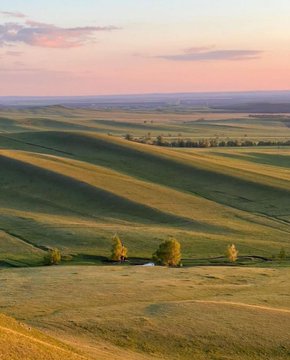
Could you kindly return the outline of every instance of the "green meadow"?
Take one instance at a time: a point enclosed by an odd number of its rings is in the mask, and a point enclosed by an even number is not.
[[[171,149],[134,143],[125,140],[124,136],[128,131],[139,137],[149,131],[158,134],[170,131],[174,137],[183,129],[188,136],[202,137],[206,134],[212,135],[229,127],[224,136],[236,138],[247,132],[249,137],[270,138],[275,128],[275,135],[279,140],[279,134],[285,138],[290,131],[284,118],[277,120],[253,119],[243,115],[237,119],[223,119],[221,114],[217,114],[218,120],[211,119],[215,114],[207,114],[208,120],[200,120],[200,114],[193,115],[194,120],[187,114],[162,116],[158,123],[158,114],[101,112],[89,110],[73,110],[61,107],[49,107],[26,110],[12,110],[2,111],[0,142],[0,160],[3,171],[1,177],[1,223],[2,261],[15,266],[39,264],[42,260],[45,250],[50,247],[59,247],[63,253],[78,261],[85,259],[93,261],[109,255],[111,237],[117,232],[125,241],[131,256],[149,258],[160,241],[171,235],[181,241],[184,256],[193,258],[222,256],[228,242],[235,242],[242,254],[271,257],[282,247],[289,251],[289,222],[290,216],[289,187],[289,148],[262,148],[258,147],[244,148]]]
[[[285,146],[217,148],[168,148],[133,142],[125,139],[125,135],[176,138],[202,139],[206,138],[286,141],[290,139],[290,121],[288,116],[251,117],[247,114],[213,113],[209,112],[177,113],[76,109],[56,106],[21,109],[0,109],[0,252],[1,312],[37,329],[23,338],[40,359],[58,359],[62,352],[69,351],[68,359],[226,359],[288,359],[290,355],[289,338],[289,259],[276,259],[281,249],[290,255],[290,148]],[[149,261],[160,242],[173,235],[181,244],[184,267],[179,269],[109,265],[104,261],[110,254],[111,240],[115,232],[123,239],[132,261]],[[63,256],[62,265],[54,267],[43,267],[43,258],[50,248],[59,248]],[[236,266],[230,266],[224,258],[226,247],[233,242],[241,255]],[[1,336],[15,335],[9,326],[3,325]],[[52,343],[57,354],[50,357],[45,353]],[[16,349],[15,355],[7,355],[5,359],[21,359]],[[16,332],[22,332],[22,325],[16,324]],[[3,317],[3,322],[10,323],[9,318]]]

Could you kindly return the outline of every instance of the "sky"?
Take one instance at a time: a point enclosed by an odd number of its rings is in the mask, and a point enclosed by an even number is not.
[[[0,1],[0,96],[35,96],[129,94],[184,92],[229,91],[272,90],[290,90],[290,0],[21,0]]]

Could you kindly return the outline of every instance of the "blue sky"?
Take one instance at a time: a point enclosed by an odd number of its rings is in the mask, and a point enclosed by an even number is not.
[[[43,1],[31,0],[9,0],[6,4],[1,6],[1,10],[14,11],[21,11],[35,17],[49,18],[52,20],[56,20],[63,16],[62,20],[71,21],[77,20],[90,21],[100,20],[107,21],[153,21],[164,22],[190,20],[198,17],[211,16],[215,17],[224,16],[228,17],[232,16],[244,19],[254,15],[258,21],[262,18],[266,20],[275,20],[273,16],[278,16],[285,19],[289,19],[290,7],[290,2],[287,0],[187,0],[83,0],[64,0],[60,1],[56,0]]]

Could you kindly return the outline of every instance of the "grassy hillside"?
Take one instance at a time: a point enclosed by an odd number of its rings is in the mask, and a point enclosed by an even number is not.
[[[3,311],[64,341],[73,343],[82,351],[89,354],[95,359],[107,359],[99,356],[101,348],[121,359],[147,359],[179,359],[212,360],[223,359],[240,360],[289,359],[290,304],[288,291],[289,269],[259,269],[212,267],[181,269],[130,267],[74,267],[35,268],[9,270],[0,271],[0,281],[6,281],[6,287],[0,289],[0,304]]]
[[[290,132],[288,117],[250,118],[245,114],[171,114],[83,110],[53,107],[20,110],[8,109],[0,111],[0,284],[0,306],[2,312],[41,331],[36,331],[0,315],[0,357],[13,360],[34,359],[159,360],[164,359],[227,360],[287,360],[290,355],[289,341],[290,307],[288,290],[289,260],[266,262],[255,260],[255,256],[271,258],[283,248],[290,253],[290,149],[273,147],[184,149],[166,148],[135,143],[124,139],[126,133],[142,136],[149,132],[154,136],[164,134],[169,137],[187,136],[191,138],[214,137],[265,139],[288,139]],[[133,261],[149,259],[161,241],[173,235],[181,242],[184,267],[176,269],[124,266],[83,266],[104,264],[103,260],[110,254],[111,239],[115,232],[119,234],[129,250],[129,256]],[[205,266],[219,265],[228,243],[235,243],[241,256],[237,267]],[[30,267],[43,264],[43,256],[52,247],[58,247],[64,256],[62,267]],[[199,264],[204,267],[188,267]]]
[[[76,333],[70,335],[70,330],[65,337],[62,333],[63,341],[58,340],[51,336],[44,333],[49,333],[57,337],[61,336],[58,331],[49,331],[44,326],[44,332],[35,329],[28,325],[15,320],[0,313],[0,357],[6,360],[18,360],[22,359],[29,360],[60,360],[64,359],[75,360],[120,360],[125,358],[129,360],[153,360],[157,358],[142,353],[133,351],[129,349],[123,349],[100,338],[91,345],[90,340],[85,338],[84,334]]]
[[[26,325],[20,323],[11,318],[5,316],[1,314],[0,317],[0,349],[1,358],[7,360],[17,360],[21,359],[34,360],[60,360],[64,358],[74,360],[90,360],[87,356],[78,353],[71,347],[37,331]]]
[[[270,257],[282,247],[289,251],[290,215],[290,171],[288,165],[290,149],[169,149],[133,143],[114,136],[99,133],[100,129],[85,131],[76,130],[75,125],[84,127],[88,122],[104,126],[139,127],[158,125],[131,119],[132,115],[121,113],[118,120],[92,119],[97,113],[93,111],[49,107],[3,115],[13,117],[13,126],[10,131],[0,133],[0,166],[6,170],[0,178],[1,194],[0,242],[5,243],[0,258],[8,265],[40,264],[46,249],[56,245],[65,253],[80,258],[89,257],[94,262],[110,253],[110,237],[117,231],[129,247],[131,256],[150,257],[160,241],[170,235],[174,235],[182,242],[184,257],[208,257],[222,255],[228,242],[236,242],[241,254],[263,255]],[[158,126],[184,126],[186,131],[188,124],[169,118],[166,123],[163,117]],[[257,120],[260,124],[262,119],[244,119],[234,122],[255,130]],[[280,120],[265,120],[267,131],[284,123]],[[234,120],[203,120],[212,127]],[[40,131],[33,127],[45,127],[49,124],[52,128]],[[14,131],[16,125],[22,126],[21,131]],[[15,243],[24,251],[15,251]],[[117,114],[102,113],[103,117]],[[88,116],[80,122],[81,115]],[[145,114],[141,116],[149,117],[154,115]],[[254,122],[251,128],[248,121]]]

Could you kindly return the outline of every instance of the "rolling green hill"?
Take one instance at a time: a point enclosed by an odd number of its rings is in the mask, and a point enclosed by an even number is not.
[[[0,357],[10,360],[31,359],[159,360],[163,359],[230,360],[285,360],[289,358],[289,260],[263,261],[277,255],[282,247],[290,254],[290,147],[212,148],[196,149],[158,147],[125,140],[124,135],[129,132],[137,136],[166,134],[170,137],[186,136],[196,138],[216,136],[258,139],[288,139],[290,131],[285,118],[250,118],[245,114],[168,114],[85,110],[51,106],[44,108],[0,110],[0,306],[2,312],[29,325],[21,325],[16,320],[0,315]],[[115,232],[119,234],[128,249],[132,263],[147,261],[162,240],[174,235],[181,243],[184,267],[176,269],[157,267],[123,266],[84,266],[105,264],[111,248],[111,239]],[[235,243],[241,255],[238,266],[212,266],[224,264],[223,256],[228,243]],[[41,266],[47,250],[53,247],[59,248],[63,256],[62,266],[48,267]]]
[[[150,257],[159,242],[169,235],[175,235],[182,243],[184,257],[206,257],[222,255],[228,242],[236,242],[242,254],[263,255],[270,257],[282,247],[289,249],[290,219],[290,172],[287,161],[290,157],[290,149],[169,149],[129,142],[117,136],[102,134],[99,128],[88,128],[88,123],[107,128],[113,126],[134,129],[147,126],[138,115],[135,124],[131,114],[121,113],[116,120],[103,119],[93,120],[96,115],[109,118],[116,115],[109,112],[100,114],[89,110],[71,110],[59,107],[49,107],[30,110],[4,112],[3,117],[12,119],[11,124],[5,120],[6,132],[0,133],[0,167],[6,170],[1,174],[0,241],[6,244],[1,256],[7,265],[39,264],[46,249],[53,246],[59,247],[65,254],[79,256],[107,256],[110,250],[110,240],[115,231],[121,235],[129,248],[131,256]],[[207,126],[215,127],[224,122],[251,128],[248,120],[220,120],[203,120]],[[183,126],[181,120],[173,122],[170,118],[166,123],[164,117],[161,122],[147,125],[164,127]],[[254,132],[258,123],[261,127],[261,119],[252,119]],[[265,130],[273,128],[274,121],[266,121]],[[22,252],[15,250],[14,242],[19,242]],[[191,124],[202,123],[201,119]],[[22,128],[15,131],[16,125]]]

